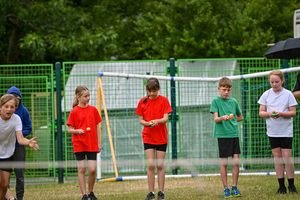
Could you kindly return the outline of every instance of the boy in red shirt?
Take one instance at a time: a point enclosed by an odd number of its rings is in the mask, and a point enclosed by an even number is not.
[[[158,186],[159,190],[158,195],[158,200],[164,200],[164,194],[165,172],[164,162],[168,141],[168,136],[166,124],[168,120],[168,115],[173,111],[168,100],[166,97],[159,95],[160,85],[158,79],[154,78],[150,78],[147,82],[146,88],[147,92],[147,96],[142,98],[139,102],[136,110],[136,114],[139,115],[139,120],[140,124],[144,126],[142,134],[145,152],[148,164],[147,174],[148,176],[148,184],[149,192],[144,200],[155,200],[154,186],[155,184],[155,157],[156,155],[157,167]]]

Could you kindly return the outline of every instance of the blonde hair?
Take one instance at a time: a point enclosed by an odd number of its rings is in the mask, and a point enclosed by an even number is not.
[[[223,77],[219,80],[218,85],[219,89],[220,87],[224,87],[231,88],[232,87],[232,83],[231,79],[230,79],[226,77]]]
[[[75,90],[75,96],[73,101],[73,105],[72,106],[74,107],[78,105],[79,103],[78,98],[82,96],[85,91],[88,91],[88,88],[85,86],[77,86]]]
[[[0,99],[0,107],[1,107],[9,101],[12,100],[16,101],[15,102],[15,107],[17,108],[19,104],[19,100],[12,94],[4,94]]]
[[[283,87],[285,81],[284,74],[282,71],[278,70],[274,70],[270,72],[268,77],[270,80],[271,75],[274,75],[279,77],[283,83],[282,84]]]

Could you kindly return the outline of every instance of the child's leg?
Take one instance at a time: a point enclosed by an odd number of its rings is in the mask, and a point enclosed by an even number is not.
[[[93,192],[94,184],[95,186],[96,176],[96,160],[88,160],[88,171],[89,175],[88,180],[88,187],[89,193]]]
[[[278,179],[283,178],[284,178],[284,166],[283,161],[281,148],[277,147],[279,148],[274,148],[273,147],[272,152],[274,159],[274,163],[276,174]]]
[[[289,178],[294,178],[294,163],[292,157],[292,150],[290,149],[281,149],[284,162],[285,166],[285,170],[288,178],[291,179]]]
[[[145,151],[146,156],[148,165],[147,173],[148,179],[148,186],[149,192],[154,192],[155,178],[155,167],[154,163],[155,151],[154,149],[148,149],[146,150]]]
[[[0,170],[0,200],[5,199],[5,195],[7,191],[8,186],[9,184],[10,172],[6,171],[4,171]]]
[[[297,192],[294,183],[294,163],[292,157],[292,150],[290,149],[280,149],[282,150],[282,154],[285,165],[285,169],[288,180],[288,185],[290,193],[291,192]]]
[[[7,191],[5,197],[5,198],[9,200],[11,199],[15,199],[14,198],[12,191],[8,188],[7,187]]]
[[[238,182],[239,174],[239,164],[240,160],[239,158],[239,154],[234,154],[233,157],[232,173],[233,182],[233,186],[237,186]]]
[[[79,160],[81,161],[77,161],[78,175],[78,179],[80,188],[82,195],[86,194],[86,190],[85,177],[85,169],[86,171],[85,164],[85,160]]]
[[[166,152],[160,151],[156,151],[157,165],[157,171],[158,181],[158,185],[159,191],[164,192],[165,176],[165,168],[164,164],[165,156]]]
[[[221,180],[223,184],[224,188],[228,187],[227,176],[227,169],[228,159],[226,158],[221,158],[220,161],[220,170]]]

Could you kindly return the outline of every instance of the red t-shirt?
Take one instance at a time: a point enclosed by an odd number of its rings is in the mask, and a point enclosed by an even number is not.
[[[142,116],[145,121],[148,121],[162,118],[164,114],[168,114],[173,111],[172,110],[172,109],[169,102],[167,98],[163,96],[158,96],[158,97],[154,99],[150,99],[146,97],[145,97],[140,100],[136,109],[136,113],[137,115]],[[167,144],[168,142],[168,136],[166,124],[159,124],[156,126],[151,128],[146,126],[144,126],[142,134],[144,143],[158,145],[163,144]]]
[[[87,107],[83,108],[78,106],[74,107],[72,111],[70,113],[66,125],[71,126],[75,129],[83,129],[85,132],[82,134],[72,134],[73,151],[76,153],[77,152],[97,152],[99,151],[98,140],[97,130],[97,126],[102,120],[97,109],[93,106],[89,105]]]

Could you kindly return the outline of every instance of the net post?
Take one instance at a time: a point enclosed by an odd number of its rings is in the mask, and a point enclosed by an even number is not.
[[[58,149],[57,153],[58,161],[61,162],[63,161],[63,143],[62,124],[62,118],[61,99],[62,101],[61,92],[62,92],[61,87],[61,64],[60,62],[56,62],[55,64],[56,78],[56,100],[57,106],[56,104],[57,118],[57,141]],[[59,167],[58,172],[58,182],[63,184],[64,180],[63,168]]]
[[[169,66],[169,71],[171,78],[170,82],[171,102],[172,111],[171,116],[171,136],[172,154],[172,160],[175,161],[176,161],[178,157],[177,154],[177,123],[176,100],[176,87],[174,78],[172,78],[176,76],[176,71],[175,60],[174,58],[170,58],[169,62],[170,68]],[[172,174],[178,174],[178,168],[176,165],[172,170]]]

